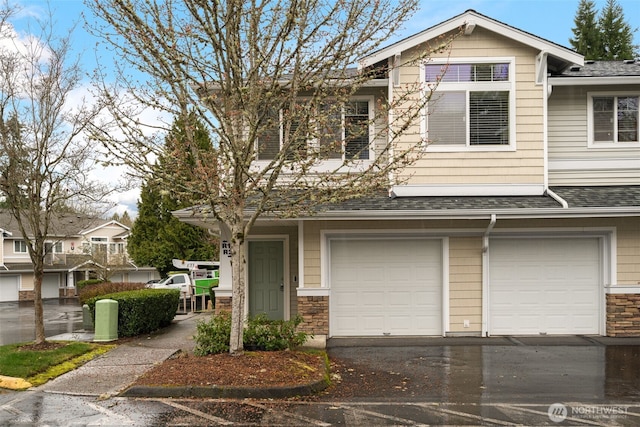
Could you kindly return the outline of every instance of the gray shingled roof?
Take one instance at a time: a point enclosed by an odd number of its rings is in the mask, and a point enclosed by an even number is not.
[[[390,211],[426,211],[431,211],[466,210],[472,213],[476,210],[540,210],[541,214],[546,209],[555,209],[562,208],[561,204],[549,195],[535,196],[495,196],[401,197],[391,198],[385,193],[381,193],[374,196],[361,199],[356,199],[330,206],[325,206],[325,212]],[[597,186],[592,187],[552,187],[551,190],[567,202],[569,209],[600,207],[620,208],[629,207],[640,208],[640,186]]]
[[[531,209],[560,208],[561,204],[549,196],[444,196],[422,197],[400,197],[390,198],[386,192],[369,197],[351,200],[335,205],[326,207],[328,211],[433,211],[503,209]]]
[[[53,215],[48,236],[77,236],[85,229],[98,226],[106,222],[104,219],[89,217],[77,214],[61,214],[58,216]],[[17,238],[22,237],[19,230],[16,222],[8,211],[4,210],[0,210],[0,228],[12,233],[12,237]]]
[[[577,187],[552,187],[551,189],[568,203],[570,208],[605,207],[640,207],[640,185],[636,186],[611,186]]]
[[[594,61],[586,60],[584,66],[574,66],[567,69],[562,73],[553,75],[553,77],[627,77],[640,76],[640,60],[600,61]]]

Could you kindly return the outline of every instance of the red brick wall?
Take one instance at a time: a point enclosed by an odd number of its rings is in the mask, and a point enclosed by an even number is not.
[[[607,294],[607,309],[606,330],[607,336],[618,337],[636,337],[640,336],[640,294]]]
[[[298,312],[304,319],[300,327],[304,331],[311,334],[328,335],[329,331],[329,296],[298,296],[297,300],[298,308]]]

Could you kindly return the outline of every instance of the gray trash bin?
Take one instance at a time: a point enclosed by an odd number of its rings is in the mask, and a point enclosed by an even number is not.
[[[94,341],[101,342],[117,340],[118,338],[117,328],[118,322],[118,302],[110,299],[96,301],[95,308],[95,326]]]

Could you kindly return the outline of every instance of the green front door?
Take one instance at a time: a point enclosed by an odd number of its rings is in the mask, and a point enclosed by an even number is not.
[[[249,306],[249,315],[254,316],[261,313],[266,313],[271,320],[282,320],[284,316],[284,282],[283,241],[249,241],[249,294],[248,298]]]

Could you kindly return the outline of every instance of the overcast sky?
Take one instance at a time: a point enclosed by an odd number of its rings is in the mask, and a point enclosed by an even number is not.
[[[580,0],[421,0],[419,10],[414,17],[403,26],[398,28],[393,41],[412,35],[470,9],[563,46],[570,47],[569,40],[572,36],[573,21]],[[49,4],[53,11],[57,29],[65,33],[75,23],[81,22],[75,32],[74,46],[83,54],[83,66],[88,72],[95,67],[96,59],[95,49],[97,40],[88,34],[83,27],[81,17],[83,13],[90,19],[91,15],[81,0],[50,0]],[[30,16],[46,16],[47,1],[41,0],[11,0],[11,4],[18,4],[24,9],[23,18],[13,22],[18,31],[26,32]],[[633,29],[640,27],[640,0],[616,0],[622,8],[627,21]],[[132,191],[118,196],[119,211],[129,210],[131,215],[135,215],[138,191]],[[597,11],[603,10],[607,0],[595,0]],[[640,44],[640,31],[635,31],[634,45]],[[103,58],[104,63],[108,63],[108,58]]]

